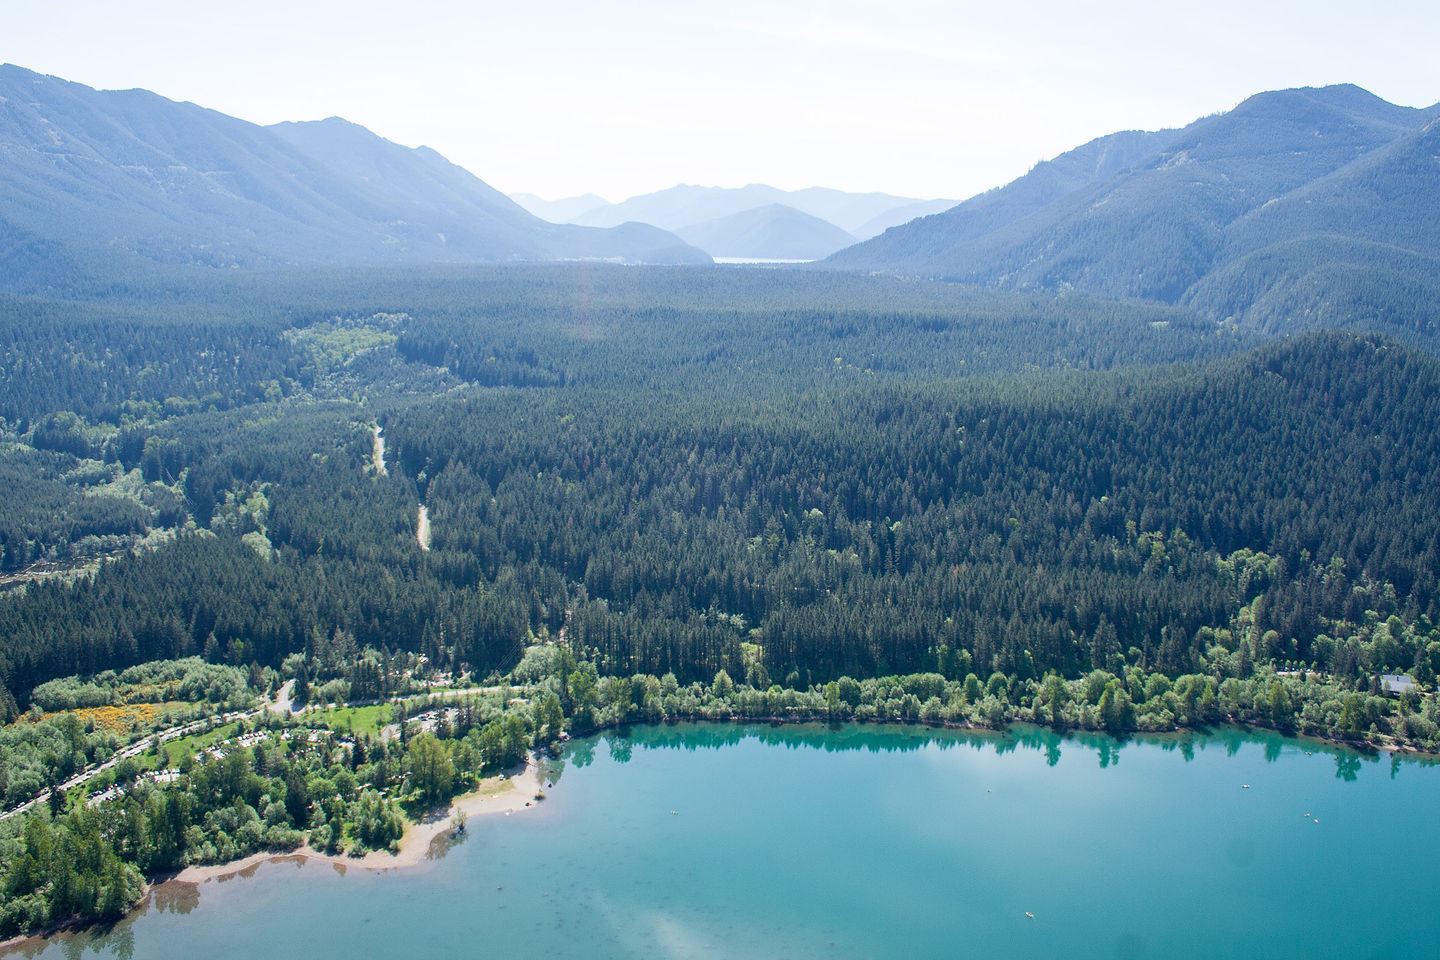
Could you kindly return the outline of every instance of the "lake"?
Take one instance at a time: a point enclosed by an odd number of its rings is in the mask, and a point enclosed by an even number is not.
[[[1440,766],[1383,754],[1368,756],[1281,737],[1235,730],[1118,742],[1099,736],[1064,737],[1029,727],[994,736],[905,726],[771,727],[684,724],[636,729],[570,744],[545,803],[512,816],[472,818],[467,838],[413,871],[339,872],[329,864],[264,863],[251,876],[160,888],[150,906],[106,933],[70,935],[10,956],[179,958],[487,956],[610,957],[1360,958],[1435,957],[1440,916],[1431,903],[1440,875]]]

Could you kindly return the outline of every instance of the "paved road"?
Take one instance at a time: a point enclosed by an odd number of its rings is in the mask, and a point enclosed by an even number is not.
[[[290,715],[293,711],[291,698],[295,682],[293,678],[281,686],[274,701],[267,704],[266,709],[273,713]]]
[[[89,767],[60,784],[60,790],[67,791],[86,782],[105,770],[112,768],[124,759],[138,757],[157,743],[163,743],[204,731],[210,722],[208,718],[164,730],[157,734],[146,737],[119,750],[108,760]],[[0,814],[0,820],[4,820],[49,800],[50,791],[46,790],[33,799]],[[238,711],[216,716],[215,721],[219,725],[257,716],[261,711],[257,709],[252,711]]]

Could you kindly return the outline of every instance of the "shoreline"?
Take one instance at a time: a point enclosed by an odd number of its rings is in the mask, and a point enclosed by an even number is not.
[[[577,739],[634,726],[664,726],[687,722],[722,725],[747,725],[780,727],[810,724],[828,725],[903,726],[1002,734],[1012,725],[1025,725],[1052,731],[1059,735],[1082,734],[1104,736],[1123,744],[1132,738],[1182,736],[1188,734],[1205,734],[1222,727],[1231,727],[1251,733],[1268,732],[1301,741],[1310,741],[1330,747],[1341,747],[1360,753],[1399,753],[1419,759],[1430,758],[1440,761],[1440,749],[1428,750],[1411,742],[1384,735],[1378,740],[1337,738],[1295,727],[1288,729],[1236,719],[1232,714],[1209,724],[1181,725],[1161,730],[1131,729],[1116,733],[1101,727],[1068,726],[1031,718],[1010,717],[997,726],[966,721],[932,721],[898,718],[870,718],[809,716],[741,715],[708,716],[701,712],[599,725],[571,735]]]
[[[429,811],[418,823],[408,823],[399,843],[399,852],[371,851],[362,856],[328,853],[311,848],[308,843],[290,851],[264,851],[222,864],[189,866],[162,882],[198,884],[243,874],[250,875],[264,862],[326,861],[339,869],[386,870],[412,868],[430,858],[434,843],[451,829],[454,818],[463,813],[467,818],[516,813],[536,804],[535,796],[543,789],[538,764],[528,757],[523,768],[502,781],[497,777],[486,778],[476,790],[456,798],[446,808]]]
[[[537,805],[536,795],[544,791],[539,765],[533,756],[527,756],[524,765],[505,772],[505,781],[498,776],[487,778],[473,791],[453,799],[447,806],[430,811],[417,823],[408,823],[399,843],[399,852],[372,851],[362,856],[324,853],[305,844],[290,851],[262,851],[224,864],[194,865],[147,883],[141,899],[125,913],[126,918],[146,909],[156,889],[169,884],[181,884],[197,888],[210,881],[221,881],[239,876],[250,877],[265,863],[293,863],[302,865],[307,861],[330,863],[340,873],[352,868],[378,871],[412,869],[431,859],[436,842],[449,832],[455,817],[461,813],[468,817],[510,814]],[[42,943],[57,934],[94,927],[108,921],[71,919],[56,923],[40,932],[16,935],[0,941],[0,958],[30,943]]]

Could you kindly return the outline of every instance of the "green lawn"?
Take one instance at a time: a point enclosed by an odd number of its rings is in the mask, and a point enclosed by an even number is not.
[[[391,709],[389,704],[368,705],[370,706],[328,708],[303,715],[302,722],[307,726],[328,726],[331,730],[342,733],[367,734],[373,737],[377,737],[381,728],[390,722]]]
[[[218,726],[212,730],[173,740],[162,745],[161,749],[167,751],[173,763],[178,763],[179,759],[187,754],[192,756],[215,743],[236,736],[239,724],[233,722]]]

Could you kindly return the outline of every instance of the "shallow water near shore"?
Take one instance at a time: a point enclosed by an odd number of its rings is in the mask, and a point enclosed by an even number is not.
[[[1234,731],[1126,741],[1025,729],[994,735],[899,727],[759,727],[685,724],[636,728],[571,744],[544,803],[514,815],[471,818],[467,835],[440,857],[408,871],[340,871],[326,863],[271,862],[224,881],[158,887],[150,906],[106,932],[71,933],[6,956],[180,958],[430,956],[671,957],[957,957],[1192,958],[1429,957],[1440,926],[1429,900],[1440,874],[1440,768],[1428,761],[1350,752],[1272,735]]]

